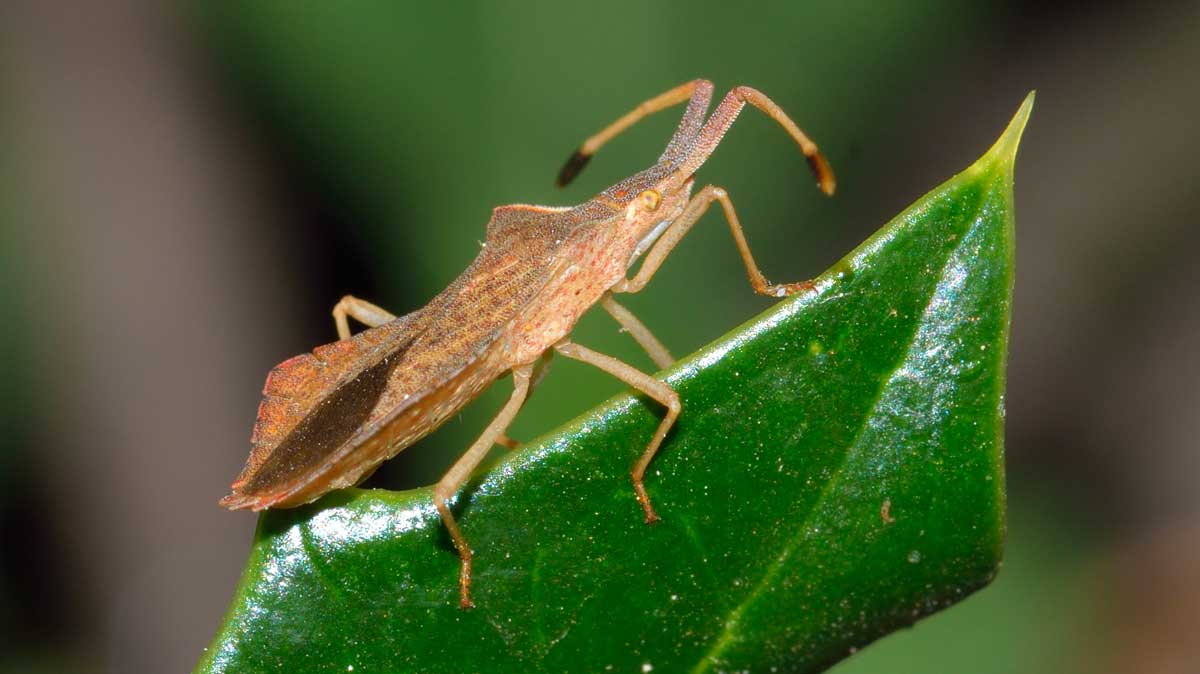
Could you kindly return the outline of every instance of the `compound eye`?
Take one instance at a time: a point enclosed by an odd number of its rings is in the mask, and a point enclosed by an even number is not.
[[[661,203],[661,194],[655,190],[651,189],[641,192],[638,198],[644,210],[649,211],[653,211],[657,209]]]

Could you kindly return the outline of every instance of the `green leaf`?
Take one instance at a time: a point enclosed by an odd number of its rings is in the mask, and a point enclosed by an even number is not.
[[[789,299],[664,373],[683,400],[683,415],[649,471],[648,488],[664,521],[647,527],[630,485],[628,470],[653,432],[662,410],[645,399],[622,395],[481,473],[460,495],[461,525],[476,551],[474,611],[457,608],[458,560],[425,489],[403,492],[346,490],[299,509],[263,514],[249,560],[229,614],[196,672],[621,672],[818,671],[881,636],[953,603],[989,582],[999,565],[1004,537],[1003,443],[1004,383],[1013,261],[1012,170],[1017,144],[1033,103],[1032,93],[996,145],[975,164],[923,198],[819,278],[816,291]]]

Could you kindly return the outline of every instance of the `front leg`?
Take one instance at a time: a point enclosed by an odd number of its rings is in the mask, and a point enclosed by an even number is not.
[[[682,212],[648,252],[642,265],[634,277],[618,283],[612,288],[613,292],[637,292],[641,290],[662,264],[666,257],[699,219],[705,214],[713,201],[720,202],[746,269],[751,284],[756,293],[773,297],[782,297],[813,288],[812,281],[786,284],[771,284],[764,277],[753,257],[731,201],[723,188],[708,185],[701,190],[687,203]]]

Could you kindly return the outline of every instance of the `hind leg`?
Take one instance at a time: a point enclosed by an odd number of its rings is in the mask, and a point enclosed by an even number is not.
[[[434,488],[433,499],[443,523],[450,534],[461,560],[460,573],[460,608],[473,608],[470,592],[473,552],[446,502],[467,480],[472,472],[489,452],[497,438],[503,434],[523,404],[528,394],[532,367],[528,365],[516,368],[512,371],[514,388],[511,398],[478,438],[442,478]]]
[[[526,395],[526,400],[532,395],[548,371],[553,352],[552,350],[547,350],[533,365],[528,391]],[[495,443],[510,450],[518,450],[525,444],[508,436],[507,433],[502,433],[496,438]]]
[[[394,320],[396,316],[378,306],[347,294],[333,308],[332,313],[338,333],[339,339],[348,339],[351,335],[347,319],[348,316],[369,327],[374,328]]]

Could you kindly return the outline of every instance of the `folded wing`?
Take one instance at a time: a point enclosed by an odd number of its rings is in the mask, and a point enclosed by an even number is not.
[[[226,508],[257,507],[272,486],[321,462],[351,437],[374,407],[385,387],[392,368],[425,325],[419,310],[386,324],[292,358],[275,367],[268,375],[251,440],[251,452],[244,468],[232,485],[233,493],[220,501]]]

